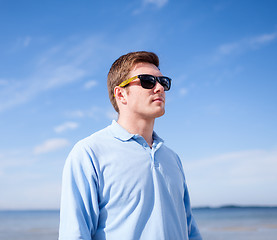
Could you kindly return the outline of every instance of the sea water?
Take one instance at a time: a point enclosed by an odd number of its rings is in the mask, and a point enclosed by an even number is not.
[[[204,240],[277,240],[277,208],[201,208],[199,209],[193,209],[193,213],[198,225]],[[59,211],[0,211],[0,240],[54,240],[58,240]],[[123,235],[121,239],[125,239]]]
[[[44,240],[51,240],[58,239],[59,214],[59,211],[0,211],[0,240],[39,240],[37,239]]]
[[[271,208],[249,207],[242,208],[234,207],[227,208],[218,208],[194,209],[193,212],[204,240],[264,240],[277,240],[277,208]]]

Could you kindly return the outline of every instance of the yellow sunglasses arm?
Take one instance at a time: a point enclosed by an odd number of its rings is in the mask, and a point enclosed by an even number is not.
[[[130,83],[130,82],[134,80],[139,76],[135,76],[133,77],[132,77],[124,81],[120,84],[117,86],[122,87],[123,87]]]
[[[130,82],[134,80],[139,76],[135,76],[133,77],[132,77],[124,81],[120,84],[118,85],[119,87],[123,87],[130,83]],[[114,96],[115,98],[115,93]]]

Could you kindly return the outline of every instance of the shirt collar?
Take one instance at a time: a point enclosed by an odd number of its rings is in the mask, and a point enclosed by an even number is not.
[[[110,124],[110,129],[114,137],[118,139],[123,141],[127,141],[131,139],[134,135],[135,134],[131,134],[119,124],[114,120],[113,119],[111,126]]]
[[[153,136],[152,134],[153,141],[152,148],[157,150],[158,149],[159,149],[164,142],[164,140],[158,136],[156,132],[154,130],[153,132]]]
[[[154,131],[153,132],[153,136],[152,134],[153,142],[154,143],[158,143],[156,144],[160,143],[163,143],[165,141],[163,139],[159,137],[157,133]]]
[[[110,129],[112,133],[113,136],[118,139],[122,141],[127,141],[136,136],[138,135],[132,134],[130,133],[114,120],[113,119],[111,126],[110,124]],[[153,131],[153,136],[152,134],[153,140],[153,146],[154,144],[158,145],[159,143],[163,143],[164,141],[163,139],[159,137],[155,131]]]

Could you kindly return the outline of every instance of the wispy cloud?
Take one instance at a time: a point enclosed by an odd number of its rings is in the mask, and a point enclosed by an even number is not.
[[[21,36],[23,37],[18,37],[20,38],[16,39],[15,45],[12,47],[11,52],[17,52],[15,51],[21,50],[25,48],[29,47],[32,41],[32,37],[30,36]]]
[[[61,138],[52,138],[54,139],[49,139],[34,148],[34,154],[43,154],[55,151],[65,147],[69,145],[69,141],[67,139]]]
[[[8,81],[4,79],[0,79],[0,86],[4,86],[8,85]]]
[[[117,120],[118,116],[118,113],[114,110],[107,110],[105,113],[106,117],[110,119],[111,120]]]
[[[7,149],[0,149],[0,189],[6,193],[0,197],[0,209],[28,209],[57,208],[59,207],[60,185],[60,178],[64,161],[65,160],[55,156],[51,156],[51,159],[43,155],[34,155],[32,148],[21,147]],[[18,198],[18,194],[22,197]]]
[[[276,39],[277,38],[277,34],[275,31],[274,33],[266,34],[261,35],[253,38],[249,39],[250,44],[255,47],[256,46],[270,42]]]
[[[117,119],[117,114],[115,110],[112,107],[106,108],[96,106],[92,106],[91,108],[84,110],[78,109],[80,110],[75,110],[66,112],[67,117],[83,118],[85,117],[94,119],[95,120],[100,120],[104,118],[112,120],[115,119]]]
[[[32,165],[37,160],[32,155],[30,150],[28,149],[22,148],[19,148],[15,149],[0,149],[1,154],[0,155],[0,177],[5,175],[9,175],[7,173],[7,169],[13,169],[13,171],[16,169],[28,166],[28,167]]]
[[[240,178],[249,177],[249,176],[253,177],[256,182],[258,173],[264,172],[260,175],[269,177],[273,175],[277,178],[275,173],[275,169],[277,169],[277,150],[249,150],[247,151],[231,152],[204,159],[197,160],[189,163],[189,166],[193,168],[201,168],[203,169],[208,168],[213,169],[211,168],[223,166],[225,169],[224,173],[228,172],[231,175],[235,175]],[[229,168],[225,168],[224,166],[229,166]],[[216,171],[219,168],[215,168]]]
[[[187,95],[188,91],[188,89],[183,87],[183,89],[182,87],[179,91],[180,96],[184,97],[185,96]]]
[[[81,41],[69,41],[59,45],[54,46],[43,52],[39,52],[37,56],[29,60],[30,63],[33,62],[29,76],[6,79],[1,80],[2,86],[0,90],[0,112],[13,107],[19,104],[25,103],[31,100],[39,94],[39,93],[62,87],[73,82],[82,80],[83,78],[92,74],[94,70],[90,66],[98,67],[101,61],[101,59],[97,56],[97,62],[93,56],[100,55],[97,51],[101,51],[101,47],[104,43],[97,37],[91,37]],[[31,40],[26,37],[24,45],[28,45]],[[87,83],[87,87],[92,87],[93,82]]]
[[[244,65],[240,61],[236,61],[231,64],[230,65],[230,61],[237,58],[242,55],[246,55],[250,52],[261,50],[266,47],[270,45],[275,43],[277,39],[277,32],[270,33],[265,33],[250,37],[245,37],[237,39],[236,41],[219,44],[217,47],[208,54],[195,56],[191,62],[189,68],[193,73],[188,74],[191,75],[196,76],[199,74],[204,81],[203,81],[206,86],[212,84],[219,84],[227,79],[233,79],[243,71],[244,71]],[[206,70],[206,74],[205,78],[202,77],[204,72]],[[201,74],[198,73],[201,68]]]
[[[24,47],[28,47],[31,41],[31,37],[29,36],[28,36],[24,38],[23,41],[23,45]]]
[[[221,204],[228,204],[232,203],[245,204],[258,204],[261,200],[259,191],[261,192],[267,188],[272,188],[272,191],[277,182],[277,177],[276,173],[277,165],[277,153],[276,149],[271,150],[250,150],[246,151],[232,152],[190,162],[185,162],[184,164],[187,175],[190,179],[193,191],[197,189],[198,193],[193,193],[194,196],[198,196],[199,199],[194,199],[196,204],[200,204],[199,198],[203,199],[202,195],[209,193],[206,197],[206,203],[213,205],[219,204],[212,196],[216,196],[225,189],[226,199],[222,199],[222,195],[220,198]],[[268,195],[268,199],[262,202],[270,204],[277,199],[277,194],[273,190],[271,198]],[[248,194],[256,197],[251,201],[249,200],[249,196],[245,196]],[[210,186],[208,191],[205,186]],[[239,195],[234,195],[235,192]],[[211,201],[209,198],[211,196]]]
[[[136,15],[140,14],[146,10],[149,5],[155,6],[154,7],[158,10],[162,8],[167,4],[168,0],[142,0],[142,3],[140,7],[136,8],[133,12],[134,15]]]
[[[58,209],[60,201],[60,183],[54,183],[41,177],[38,177],[34,179],[28,179],[26,174],[18,174],[17,177],[21,181],[22,178],[25,184],[17,188],[18,184],[13,182],[8,184],[7,189],[5,189],[5,197],[0,197],[0,209],[7,209],[11,210],[26,209],[30,210],[32,209],[37,210],[37,209],[41,210],[42,209],[47,210]],[[20,199],[18,199],[18,195],[21,195]]]
[[[85,112],[82,110],[74,110],[72,111],[68,111],[64,114],[68,117],[73,118],[81,118],[85,117]]]
[[[144,0],[144,3],[147,4],[151,4],[155,5],[160,8],[164,6],[168,1],[169,0]]]
[[[97,85],[97,81],[93,80],[89,81],[84,84],[84,88],[87,90],[91,89],[92,88]]]
[[[257,49],[263,46],[268,43],[272,42],[273,41],[277,38],[277,33],[275,32],[268,34],[264,34],[256,36],[251,38],[247,38],[234,42],[223,44],[219,46],[217,50],[217,54],[221,55],[225,55],[234,54],[249,50],[250,49]]]
[[[54,130],[56,133],[60,133],[64,132],[68,130],[72,130],[78,128],[79,124],[78,126],[78,123],[74,122],[66,122],[62,124],[55,127]]]

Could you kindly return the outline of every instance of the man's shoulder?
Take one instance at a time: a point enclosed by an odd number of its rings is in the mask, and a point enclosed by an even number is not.
[[[172,149],[164,143],[163,142],[162,149],[162,150],[168,154],[169,154],[175,157],[179,158],[177,153]]]
[[[162,151],[161,153],[164,158],[165,156],[171,159],[175,159],[176,162],[181,170],[182,172],[183,170],[183,165],[181,160],[178,154],[173,150],[165,144],[163,144],[162,149],[161,147]]]
[[[102,153],[106,151],[107,146],[111,145],[113,138],[110,132],[109,127],[108,125],[107,127],[96,132],[87,137],[80,140],[74,145],[69,154],[67,160],[68,158],[67,162],[73,162],[76,164],[87,164],[93,159],[95,159]]]
[[[80,140],[76,143],[76,146],[82,147],[95,145],[96,144],[100,144],[104,142],[102,141],[107,141],[108,139],[112,139],[112,136],[110,130],[110,125],[106,127],[93,133],[90,135]]]

